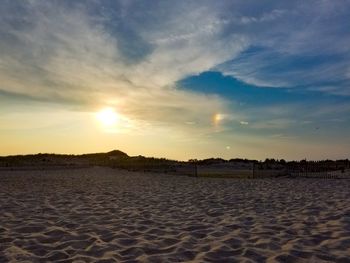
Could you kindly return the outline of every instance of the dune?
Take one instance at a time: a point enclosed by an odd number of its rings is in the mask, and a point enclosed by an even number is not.
[[[350,180],[300,179],[247,179],[199,178],[158,174],[145,174],[106,168],[83,168],[85,169],[34,171],[0,171],[0,262],[184,262],[350,262]]]

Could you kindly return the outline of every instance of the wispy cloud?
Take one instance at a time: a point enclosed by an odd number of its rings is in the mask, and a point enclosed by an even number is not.
[[[217,66],[216,69],[247,83],[258,86],[286,88],[305,86],[310,86],[314,89],[340,95],[347,95],[349,90],[349,81],[348,70],[350,66],[350,50],[348,44],[350,40],[350,30],[344,26],[349,15],[349,1],[311,1],[307,2],[293,1],[290,6],[275,14],[271,13],[271,18],[275,18],[273,23],[261,20],[262,14],[246,20],[252,25],[245,32],[250,38],[250,48],[231,60]],[[336,88],[325,90],[324,86],[336,85]]]
[[[154,121],[169,123],[182,123],[194,121],[200,125],[208,125],[214,113],[227,111],[226,101],[216,96],[211,96],[177,90],[174,83],[185,76],[207,70],[239,53],[245,46],[244,36],[230,35],[224,39],[220,37],[222,26],[217,14],[209,7],[198,9],[192,4],[158,6],[164,9],[162,14],[155,10],[150,14],[145,13],[142,5],[124,4],[117,14],[105,14],[101,11],[93,13],[89,8],[95,2],[85,5],[70,5],[62,1],[44,2],[40,1],[20,2],[5,2],[2,8],[0,33],[1,37],[0,74],[1,84],[0,89],[3,93],[69,104],[76,104],[87,110],[106,104],[110,104],[117,107],[119,111],[141,120]],[[124,47],[127,39],[140,41],[151,48],[142,57],[137,59]],[[145,16],[140,23],[134,16],[135,12]],[[173,13],[175,7],[180,10],[189,9],[182,13]],[[127,24],[127,33],[120,28],[123,23]],[[164,24],[159,23],[158,15],[162,17]]]
[[[177,87],[178,80],[210,70],[216,70],[246,83],[261,87],[271,87],[314,91],[345,96],[350,95],[350,30],[345,25],[349,17],[349,1],[280,1],[274,0],[265,2],[249,1],[144,1],[111,1],[107,0],[73,1],[29,1],[3,0],[0,10],[0,97],[5,97],[8,105],[12,101],[31,103],[41,102],[54,103],[70,110],[92,111],[105,106],[115,107],[119,113],[144,125],[150,125],[170,129],[175,127],[182,131],[192,131],[200,129],[199,134],[232,132],[232,127],[238,128],[233,133],[243,130],[295,129],[304,119],[315,119],[327,116],[331,119],[340,111],[344,114],[348,111],[346,100],[341,106],[327,105],[290,105],[282,104],[258,106],[241,104],[233,98],[198,91],[194,92]],[[302,118],[300,116],[310,106],[314,114],[307,112]],[[224,116],[215,125],[215,116]]]

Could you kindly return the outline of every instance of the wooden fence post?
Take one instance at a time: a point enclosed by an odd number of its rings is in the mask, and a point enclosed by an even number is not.
[[[253,162],[253,169],[252,173],[253,171],[252,177],[254,180],[255,176],[255,162]]]
[[[194,165],[194,173],[195,177],[198,177],[198,170],[197,163],[195,160]]]

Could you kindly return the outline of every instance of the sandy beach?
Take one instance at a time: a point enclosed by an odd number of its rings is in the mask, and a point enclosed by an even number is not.
[[[350,262],[350,180],[312,179],[242,179],[198,178],[160,174],[143,174],[105,168],[85,168],[87,169],[36,171],[0,171],[0,262],[197,262]]]

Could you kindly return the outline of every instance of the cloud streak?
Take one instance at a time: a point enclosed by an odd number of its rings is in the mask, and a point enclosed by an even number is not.
[[[261,87],[270,87],[317,92],[342,96],[350,96],[350,30],[343,25],[348,18],[350,5],[349,1],[295,1],[285,2],[270,0],[263,3],[255,1],[138,1],[94,1],[49,1],[31,0],[25,1],[3,0],[0,10],[0,96],[9,101],[19,101],[29,103],[44,102],[56,104],[68,109],[91,112],[106,106],[115,107],[119,113],[140,123],[192,132],[197,131],[205,136],[211,133],[230,132],[235,135],[243,130],[285,130],[299,125],[300,121],[294,119],[293,113],[307,106],[276,105],[277,114],[271,110],[275,105],[270,107],[239,106],[240,101],[220,95],[220,86],[217,94],[179,89],[180,80],[212,69],[239,80],[243,83]],[[321,118],[331,112],[337,112],[337,107],[331,105],[322,111],[319,106],[311,105],[315,114],[306,114],[305,118]],[[213,120],[216,116],[227,116],[217,126]],[[346,100],[342,114],[348,111]]]
[[[164,19],[168,16],[168,22],[163,25],[154,20],[156,13],[150,15],[150,19],[142,18],[142,26],[133,15],[134,11],[143,15],[142,6],[136,7],[125,3],[120,15],[112,17],[91,12],[88,5],[77,5],[73,7],[60,1],[45,2],[41,1],[13,2],[4,3],[1,13],[1,38],[0,73],[1,85],[0,90],[4,93],[51,101],[76,104],[87,110],[105,104],[113,104],[123,113],[131,115],[130,117],[142,120],[184,124],[187,120],[206,125],[214,113],[226,110],[226,101],[216,96],[210,96],[177,90],[174,82],[188,75],[204,71],[240,52],[245,44],[244,37],[234,36],[222,40],[218,36],[221,27],[209,7],[198,10],[194,8],[180,15],[171,15],[172,5],[165,7]],[[140,41],[151,48],[137,60],[130,49],[126,51],[125,41]],[[133,36],[126,36],[126,32],[118,31],[123,23],[128,25],[128,32],[133,32]],[[180,10],[189,7],[184,3]],[[10,10],[18,10],[13,14],[9,15]],[[131,49],[139,48],[131,43]],[[184,27],[184,21],[191,26]]]

